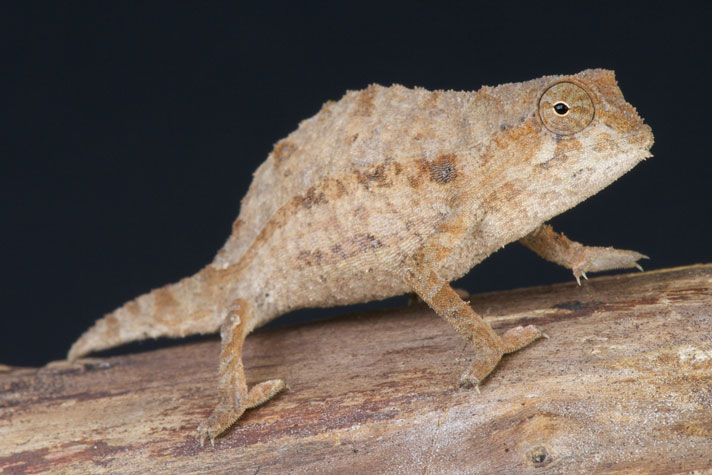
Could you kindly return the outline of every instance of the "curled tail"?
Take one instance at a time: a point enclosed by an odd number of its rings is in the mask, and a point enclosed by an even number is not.
[[[220,271],[208,266],[193,276],[172,284],[156,289],[129,302],[95,322],[72,346],[68,355],[68,360],[74,360],[91,352],[110,348],[133,341],[166,336],[175,337],[217,332],[224,316],[218,309],[221,296],[216,294],[224,287],[215,281],[220,279]]]

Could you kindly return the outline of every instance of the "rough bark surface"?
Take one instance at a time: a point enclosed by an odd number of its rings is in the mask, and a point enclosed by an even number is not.
[[[251,383],[284,376],[291,388],[263,407],[250,411],[214,446],[199,447],[195,429],[214,405],[215,365],[220,346],[217,341],[188,344],[81,365],[54,365],[39,369],[0,367],[0,469],[5,473],[189,472],[290,473],[477,473],[682,472],[712,468],[712,263],[640,274],[610,276],[586,281],[580,289],[573,283],[472,296],[472,303],[500,333],[516,325],[539,324],[552,337],[506,357],[483,385],[481,393],[456,389],[456,382],[473,354],[460,336],[422,304],[295,327],[257,332],[247,340],[243,356]]]

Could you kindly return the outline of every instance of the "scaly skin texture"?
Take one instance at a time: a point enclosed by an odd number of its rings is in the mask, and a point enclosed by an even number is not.
[[[305,307],[324,307],[370,301],[414,291],[472,344],[475,354],[473,367],[462,376],[460,386],[477,388],[505,353],[518,350],[544,334],[537,327],[515,328],[499,337],[449,285],[497,249],[517,239],[543,257],[572,269],[577,278],[590,271],[635,267],[642,254],[609,248],[585,247],[553,232],[544,222],[598,192],[646,158],[653,143],[653,133],[621,95],[612,71],[588,70],[572,76],[550,76],[526,82],[483,88],[476,92],[432,91],[373,85],[364,90],[348,92],[340,101],[326,103],[315,116],[302,122],[296,131],[277,143],[265,162],[258,168],[227,241],[212,263],[195,275],[137,298],[99,320],[70,348],[69,359],[138,339],[221,331],[222,344],[217,405],[211,416],[198,427],[201,440],[218,437],[248,408],[262,404],[286,387],[282,380],[266,381],[248,390],[241,358],[244,339],[253,329],[286,312]]]

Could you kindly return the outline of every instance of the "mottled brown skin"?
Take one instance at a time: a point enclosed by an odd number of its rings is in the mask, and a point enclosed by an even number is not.
[[[653,134],[623,97],[610,70],[588,70],[572,76],[553,76],[471,92],[437,91],[373,85],[362,91],[348,92],[340,101],[326,103],[317,115],[302,122],[297,130],[276,144],[268,159],[258,168],[229,238],[212,263],[195,275],[137,298],[98,321],[71,348],[68,359],[146,337],[177,336],[220,331],[222,340],[217,405],[210,417],[198,427],[201,440],[218,437],[249,408],[264,403],[285,387],[283,380],[266,381],[248,390],[241,358],[243,340],[253,329],[286,312],[303,307],[323,307],[371,301],[414,291],[473,345],[475,356],[472,368],[463,375],[460,386],[476,387],[494,368],[503,354],[519,349],[543,335],[539,327],[518,327],[498,336],[448,284],[466,273],[476,264],[509,242],[520,240],[543,257],[572,269],[577,278],[589,271],[635,267],[642,254],[608,248],[588,248],[554,233],[543,223],[603,189],[649,155]]]

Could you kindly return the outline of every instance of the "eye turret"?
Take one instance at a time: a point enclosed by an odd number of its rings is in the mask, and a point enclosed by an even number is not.
[[[571,82],[564,81],[554,84],[545,91],[539,102],[539,114],[542,121],[548,130],[559,135],[571,135],[581,131],[589,125],[593,119],[595,110],[593,102],[587,92],[579,86]]]

